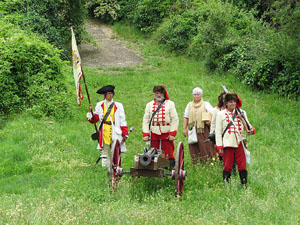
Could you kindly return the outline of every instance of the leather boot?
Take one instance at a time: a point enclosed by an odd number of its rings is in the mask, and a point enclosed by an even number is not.
[[[244,186],[248,185],[247,184],[247,177],[248,173],[247,170],[242,170],[244,171],[240,171],[239,173],[241,181],[241,184]]]
[[[231,173],[230,173],[227,171],[223,171],[223,179],[224,183],[225,181],[229,183],[230,181],[230,179]]]

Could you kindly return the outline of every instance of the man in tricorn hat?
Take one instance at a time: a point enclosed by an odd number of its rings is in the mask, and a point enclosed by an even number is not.
[[[177,131],[179,121],[174,102],[170,100],[167,92],[165,86],[160,85],[158,86],[154,86],[153,91],[155,98],[146,105],[145,113],[143,119],[143,141],[150,141],[150,146],[164,151],[166,158],[170,158],[170,168],[174,167],[175,163],[174,154],[174,142]],[[157,110],[158,106],[160,108]]]
[[[94,114],[91,113],[93,109],[92,103],[89,106],[89,111],[87,114],[87,120],[92,123],[96,123],[100,120],[101,123],[104,118],[105,120],[101,128],[99,126],[99,143],[97,149],[102,150],[101,159],[102,157],[102,166],[106,167],[110,165],[110,158],[111,146],[112,142],[117,139],[121,142],[122,139],[126,140],[128,136],[128,131],[127,122],[126,122],[124,109],[122,104],[118,102],[113,101],[114,94],[115,96],[114,89],[115,87],[112,85],[104,86],[97,91],[98,94],[104,94],[104,100],[97,103]],[[121,146],[121,151],[126,153],[125,141]],[[110,111],[110,113],[106,112]]]
[[[216,147],[223,155],[223,180],[229,182],[231,175],[232,168],[234,159],[235,158],[237,164],[240,177],[242,185],[246,185],[247,181],[248,173],[246,167],[246,158],[244,150],[245,146],[243,142],[246,138],[245,133],[249,135],[255,134],[255,130],[248,121],[245,110],[240,110],[240,114],[237,107],[241,105],[241,101],[235,93],[226,93],[224,99],[225,109],[221,111],[217,114],[216,121]]]

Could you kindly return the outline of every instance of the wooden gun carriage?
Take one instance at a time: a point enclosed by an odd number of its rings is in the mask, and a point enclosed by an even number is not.
[[[184,147],[182,142],[179,143],[177,149],[174,168],[170,168],[170,160],[165,157],[163,150],[159,149],[152,148],[148,149],[144,148],[144,154],[139,154],[134,156],[134,165],[130,169],[130,171],[123,171],[121,164],[121,151],[120,142],[116,141],[113,146],[112,150],[111,163],[108,169],[108,175],[110,178],[111,186],[113,190],[115,189],[122,176],[122,175],[126,174],[136,178],[141,177],[157,177],[161,178],[166,177],[170,177],[175,180],[175,192],[176,196],[180,196],[183,194],[184,182],[188,173],[184,169]]]

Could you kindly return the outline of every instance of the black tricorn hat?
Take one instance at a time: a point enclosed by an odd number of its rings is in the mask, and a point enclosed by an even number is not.
[[[97,91],[98,94],[104,94],[108,92],[112,92],[114,95],[114,90],[115,86],[111,85],[106,85],[108,86],[104,86]]]

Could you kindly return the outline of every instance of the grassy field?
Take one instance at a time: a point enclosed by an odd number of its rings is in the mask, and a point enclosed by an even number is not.
[[[127,141],[128,152],[122,156],[122,167],[126,172],[133,164],[133,155],[142,152],[145,145],[142,140],[142,119],[146,103],[153,98],[152,89],[154,85],[165,84],[170,96],[175,103],[180,120],[179,128],[175,143],[183,142],[185,147],[185,167],[188,173],[182,198],[174,198],[174,181],[169,178],[163,179],[153,179],[141,178],[134,180],[128,176],[123,176],[118,191],[110,192],[106,170],[99,165],[95,167],[93,165],[99,154],[96,150],[96,143],[89,139],[95,128],[84,119],[88,108],[86,94],[81,107],[77,107],[71,68],[67,71],[70,75],[69,86],[75,106],[69,112],[74,118],[61,121],[49,119],[38,120],[20,113],[7,122],[0,133],[0,224],[300,224],[300,174],[300,153],[299,149],[300,107],[299,102],[260,92],[253,91],[227,74],[213,74],[205,69],[203,63],[182,57],[177,57],[167,53],[160,47],[139,37],[133,30],[125,26],[115,24],[115,28],[125,40],[132,40],[137,43],[129,46],[139,48],[145,62],[138,67],[124,69],[114,68],[106,69],[100,68],[94,69],[84,68],[90,94],[93,104],[103,99],[96,92],[102,85],[113,84],[117,87],[114,100],[124,104],[128,125],[136,127]],[[250,122],[255,126],[257,134],[249,138],[249,149],[251,153],[251,162],[248,166],[249,176],[249,185],[247,189],[241,188],[238,176],[232,178],[231,184],[225,186],[222,181],[222,169],[221,164],[192,166],[186,140],[182,134],[183,112],[186,105],[192,98],[192,89],[198,85],[204,90],[203,99],[216,106],[218,94],[222,91],[220,84],[226,85],[230,90],[237,92],[243,101],[243,107],[247,112]]]

